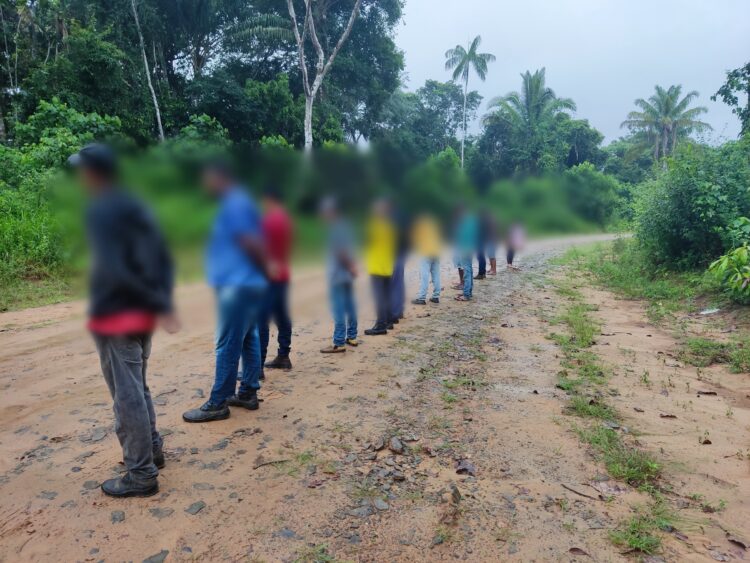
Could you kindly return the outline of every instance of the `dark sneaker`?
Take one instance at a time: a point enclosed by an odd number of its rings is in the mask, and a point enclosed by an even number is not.
[[[292,364],[288,356],[277,356],[273,360],[265,363],[265,368],[274,369],[280,369],[288,371],[292,369]]]
[[[436,298],[434,297],[430,299],[431,304],[432,303],[439,304],[440,301],[439,298]]]
[[[370,329],[367,329],[364,331],[365,335],[371,336],[374,335],[386,335],[387,333],[387,329],[383,327],[378,327],[376,326]]]
[[[355,338],[347,338],[346,340],[346,344],[353,347],[357,347],[359,344],[358,340]]]
[[[425,299],[417,298],[411,301],[412,304],[417,305],[426,305],[426,301]]]
[[[241,394],[237,394],[231,397],[226,401],[229,406],[244,408],[248,410],[257,410],[259,407],[259,401],[257,396],[257,392],[250,392],[252,393]]]
[[[393,324],[392,322],[388,324],[386,328],[388,329],[386,330],[393,330],[394,328],[394,322]]]
[[[473,278],[475,280],[483,280],[485,279],[485,275],[478,275]]]
[[[395,318],[390,321],[390,324],[399,324],[401,316],[400,318]]]
[[[101,489],[105,495],[116,497],[145,497],[152,496],[158,493],[159,489],[156,477],[146,482],[140,482],[133,479],[130,473],[127,473],[121,477],[107,480],[101,484]]]
[[[341,345],[342,346],[337,345],[334,345],[327,347],[320,350],[321,353],[329,354],[342,353],[346,352],[346,350],[345,346]]]
[[[199,408],[190,410],[183,413],[183,420],[192,423],[199,423],[225,419],[230,416],[230,412],[226,403],[222,405],[215,405],[209,402],[207,402]]]

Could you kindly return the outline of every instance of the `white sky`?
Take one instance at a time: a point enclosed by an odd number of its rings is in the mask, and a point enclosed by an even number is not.
[[[711,102],[710,97],[723,83],[726,70],[741,66],[750,60],[750,0],[406,0],[404,20],[397,31],[396,43],[405,53],[408,90],[415,90],[427,79],[448,80],[451,76],[444,68],[444,52],[458,43],[465,44],[477,34],[482,36],[481,51],[496,54],[497,61],[491,64],[485,84],[474,78],[470,85],[484,96],[481,115],[489,98],[520,89],[520,72],[546,67],[548,84],[558,96],[573,98],[578,106],[577,117],[587,119],[611,141],[627,131],[619,128],[636,98],[651,96],[655,85],[683,84],[683,91],[697,90],[700,94],[698,103],[710,109],[705,118],[715,129],[708,139],[714,142],[737,136],[740,122],[722,102]]]

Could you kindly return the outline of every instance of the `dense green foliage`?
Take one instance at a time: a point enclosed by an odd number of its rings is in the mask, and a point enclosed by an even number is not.
[[[466,135],[466,125],[479,115],[482,97],[468,86],[469,76],[483,79],[494,56],[479,52],[480,38],[448,51],[446,65],[454,72],[451,81],[429,80],[411,92],[400,83],[405,61],[393,38],[402,15],[402,0],[363,0],[354,26],[324,81],[315,102],[312,125],[316,147],[312,167],[306,168],[294,152],[304,144],[305,91],[303,73],[286,3],[269,0],[144,0],[116,3],[87,0],[0,1],[0,280],[7,289],[62,279],[79,264],[75,248],[81,244],[80,218],[53,210],[73,209],[74,189],[51,189],[67,156],[91,140],[110,140],[125,151],[124,182],[136,188],[155,208],[178,252],[203,240],[212,211],[195,183],[195,162],[218,152],[234,152],[253,186],[277,185],[303,224],[311,242],[316,238],[308,226],[320,195],[332,192],[353,209],[363,209],[375,195],[389,194],[406,210],[428,209],[446,217],[457,201],[487,206],[502,223],[523,220],[532,232],[578,232],[633,225],[644,257],[665,267],[702,267],[733,249],[726,226],[749,213],[747,141],[714,148],[698,145],[689,135],[703,129],[693,91],[683,97],[681,87],[659,88],[626,122],[631,134],[602,148],[603,135],[575,114],[575,101],[557,95],[547,82],[545,69],[523,72],[519,90],[491,100],[476,135]],[[316,32],[328,51],[344,29],[356,0],[315,3]],[[748,81],[744,68],[729,73],[718,94],[744,120],[741,94]],[[15,300],[8,290],[0,308]],[[308,72],[314,70],[315,60],[306,60]],[[293,0],[301,14],[303,1]]]
[[[653,263],[680,268],[705,267],[732,246],[728,228],[737,217],[750,215],[750,139],[730,143],[717,148],[689,145],[681,147],[675,156],[667,161],[667,169],[640,187],[637,205],[636,232],[639,241]]]

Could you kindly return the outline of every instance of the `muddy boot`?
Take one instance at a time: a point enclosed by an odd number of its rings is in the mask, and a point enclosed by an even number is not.
[[[225,419],[230,416],[230,412],[226,403],[219,405],[215,405],[207,401],[201,407],[187,411],[183,415],[183,420],[192,423],[199,423]]]
[[[346,352],[346,350],[345,346],[341,345],[334,345],[327,347],[320,350],[321,353],[328,354],[342,353]]]
[[[278,355],[271,361],[266,363],[264,367],[271,369],[281,369],[287,371],[292,370],[292,364],[288,356],[282,356]]]
[[[359,344],[358,340],[355,338],[347,338],[346,340],[346,344],[353,347],[357,347]]]
[[[101,489],[104,494],[114,497],[147,497],[157,494],[159,490],[157,478],[154,478],[144,482],[136,481],[129,472],[121,477],[107,480],[101,484]]]
[[[426,305],[426,300],[422,298],[415,298],[417,299],[413,299],[411,303],[415,305]]]
[[[242,393],[234,395],[227,400],[227,404],[230,406],[244,408],[248,410],[257,410],[259,407],[259,403],[256,390],[248,393]]]

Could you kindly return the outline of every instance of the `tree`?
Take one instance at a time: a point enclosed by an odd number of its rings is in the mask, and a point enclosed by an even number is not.
[[[741,131],[740,135],[750,134],[750,61],[742,67],[727,72],[727,80],[715,94],[711,98],[714,102],[720,97],[724,103],[728,105],[732,108],[732,112],[740,118],[741,124]],[[744,108],[740,103],[739,94],[744,94],[747,99]]]
[[[487,64],[494,61],[496,57],[489,53],[478,53],[477,51],[481,43],[481,36],[476,36],[470,44],[468,51],[460,45],[448,50],[445,54],[446,59],[445,66],[446,70],[453,70],[453,80],[457,80],[460,77],[464,84],[463,136],[461,142],[461,166],[463,169],[464,163],[464,148],[467,130],[466,107],[466,103],[468,92],[468,83],[470,71],[473,68],[478,77],[484,82],[487,72]]]
[[[304,0],[305,14],[301,29],[298,23],[293,0],[287,0],[288,9],[292,22],[293,30],[298,49],[299,63],[301,72],[305,98],[304,137],[305,152],[311,152],[313,143],[312,117],[314,101],[323,82],[341,48],[348,38],[358,14],[362,0],[355,0],[347,22],[335,46],[327,57],[318,35],[316,27],[318,18],[323,19],[324,14],[313,11],[312,0]],[[312,82],[311,80],[305,53],[308,35],[317,55]]]
[[[629,128],[633,133],[640,133],[644,135],[644,140],[652,145],[654,159],[656,160],[673,154],[679,140],[688,136],[692,133],[707,131],[712,129],[710,125],[697,119],[701,115],[707,113],[707,108],[700,106],[690,108],[691,103],[699,96],[698,91],[692,91],[682,97],[682,85],[672,85],[667,89],[657,85],[654,93],[648,100],[640,99],[635,100],[635,104],[641,111],[631,111],[621,126]]]
[[[145,50],[143,35],[140,25],[135,0],[131,0],[131,5],[135,24],[138,34],[140,47],[143,60],[145,74],[149,90],[150,91],[154,107],[160,141],[164,141],[164,132],[161,119],[161,115],[157,97],[152,82],[148,61]]]
[[[560,115],[576,109],[576,104],[569,98],[558,98],[552,89],[546,86],[546,72],[544,68],[531,73],[527,71],[522,74],[522,93],[514,92],[495,98],[488,105],[490,111],[483,119],[486,128],[498,129],[513,136],[512,142],[504,142],[505,149],[511,152],[520,172],[537,173],[555,167],[559,164],[558,150],[553,150],[552,144],[560,140],[561,134],[556,130],[561,122]],[[563,159],[569,158],[566,153]]]

